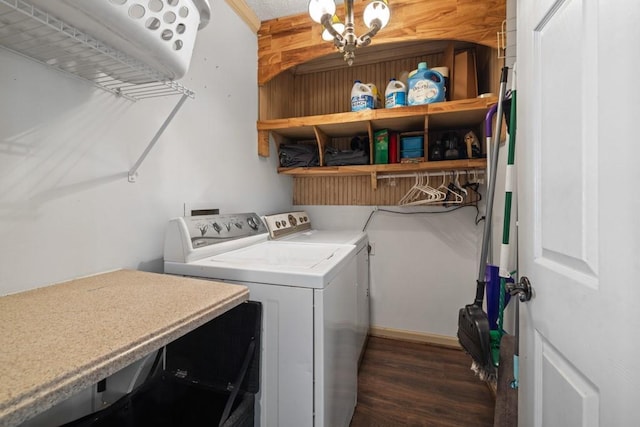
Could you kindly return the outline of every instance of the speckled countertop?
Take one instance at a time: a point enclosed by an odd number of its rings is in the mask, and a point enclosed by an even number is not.
[[[102,379],[225,312],[248,299],[248,288],[241,286],[161,274],[124,270],[118,270],[16,294],[0,297],[0,426],[14,426]]]

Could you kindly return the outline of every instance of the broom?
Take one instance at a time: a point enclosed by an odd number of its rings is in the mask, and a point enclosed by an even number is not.
[[[489,166],[490,176],[488,185],[486,211],[478,278],[476,282],[476,295],[473,303],[459,309],[458,330],[457,336],[462,347],[473,359],[472,369],[483,379],[495,379],[495,367],[492,362],[491,351],[490,327],[487,315],[482,308],[486,283],[485,278],[485,273],[490,237],[492,211],[495,192],[495,187],[497,164],[502,125],[503,103],[505,97],[508,68],[503,66],[501,75],[499,96],[497,107],[496,130],[493,145],[493,153],[490,158]],[[491,116],[487,115],[487,129],[491,129]]]
[[[515,164],[515,151],[517,120],[516,91],[517,75],[515,63],[512,73],[511,104],[508,125],[509,139],[507,165],[505,183],[505,197],[503,231],[503,237],[501,246],[499,275],[500,277],[500,292],[499,307],[498,330],[500,333],[498,340],[501,340],[503,332],[503,317],[506,288],[506,282],[511,278],[513,273],[509,271],[510,238],[511,212],[513,193],[516,184],[515,179],[516,175]],[[519,377],[519,306],[520,298],[517,299],[515,317],[516,315],[516,343],[513,358],[513,377],[512,388],[518,388]]]

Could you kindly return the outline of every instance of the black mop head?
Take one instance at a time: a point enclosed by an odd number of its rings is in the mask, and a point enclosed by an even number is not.
[[[481,379],[487,379],[490,377],[495,377],[495,368],[492,362],[491,355],[491,348],[490,329],[487,316],[481,308],[473,303],[460,309],[459,313],[458,330],[457,336],[462,347],[472,358],[474,362],[473,370],[478,374]]]

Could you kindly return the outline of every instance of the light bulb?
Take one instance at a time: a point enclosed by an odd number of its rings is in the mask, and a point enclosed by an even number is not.
[[[312,20],[318,23],[321,23],[322,17],[327,14],[332,16],[335,14],[336,6],[334,0],[310,0],[308,7],[309,14]]]
[[[384,28],[388,24],[390,17],[390,10],[388,5],[387,0],[372,0],[366,7],[364,13],[364,19],[365,25],[369,28],[371,28],[373,19],[379,19],[381,23],[381,27],[379,28]]]
[[[345,29],[345,25],[340,22],[338,17],[335,14],[332,18],[332,25],[333,27],[338,33],[343,34]],[[323,40],[328,41],[332,41],[335,37],[326,29],[323,30],[322,35]]]

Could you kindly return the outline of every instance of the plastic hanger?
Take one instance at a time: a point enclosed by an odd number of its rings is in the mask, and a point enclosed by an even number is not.
[[[443,176],[443,180],[441,186],[438,188],[442,188],[446,189],[446,196],[443,201],[443,205],[447,208],[449,204],[461,204],[464,199],[462,195],[457,192],[452,178],[454,174],[452,174],[447,183],[446,176]]]
[[[415,197],[417,193],[418,191],[419,193],[418,187],[420,183],[420,178],[419,174],[416,173],[415,177],[416,177],[415,183],[414,184],[400,200],[398,203],[400,205],[404,205],[412,201]]]
[[[422,177],[422,180],[418,186],[419,193],[419,197],[415,199],[404,204],[405,205],[415,206],[416,205],[422,205],[436,203],[440,202],[446,198],[446,193],[429,185],[429,175],[425,173]]]
[[[468,195],[468,191],[460,184],[459,177],[459,171],[455,171],[454,185],[459,192],[462,193],[463,197],[465,197]]]

